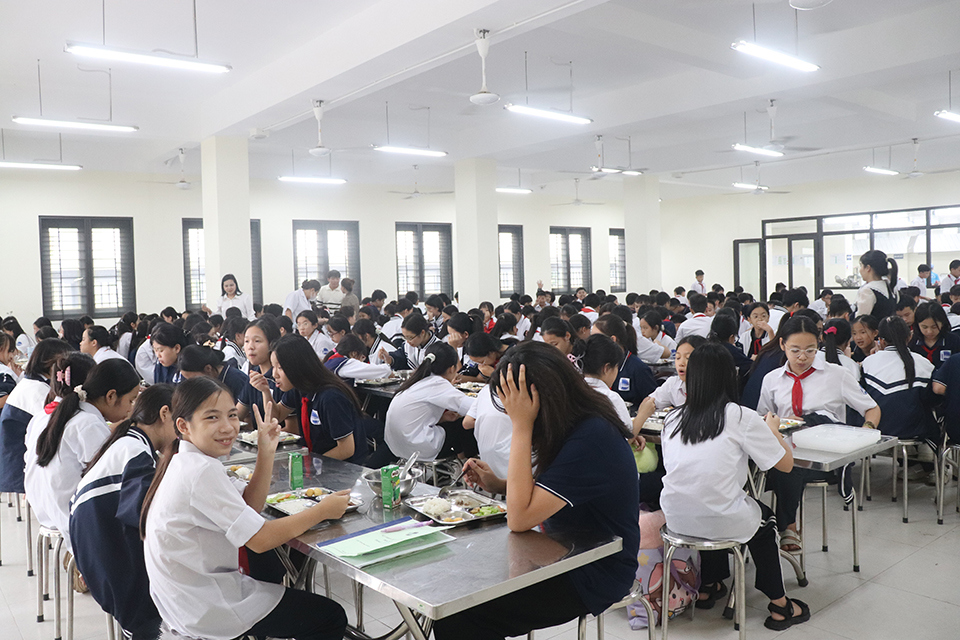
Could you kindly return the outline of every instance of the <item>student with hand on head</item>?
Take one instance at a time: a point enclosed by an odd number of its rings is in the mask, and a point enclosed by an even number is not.
[[[322,287],[319,281],[315,279],[307,279],[302,282],[301,287],[287,296],[284,303],[282,313],[292,320],[297,317],[302,311],[313,310],[311,302],[316,299],[319,291]]]

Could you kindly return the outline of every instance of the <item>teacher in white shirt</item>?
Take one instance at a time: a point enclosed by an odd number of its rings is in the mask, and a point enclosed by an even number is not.
[[[252,299],[249,294],[240,292],[236,277],[232,274],[225,274],[221,281],[221,296],[217,302],[215,310],[213,311],[205,305],[201,308],[210,315],[217,314],[224,316],[227,309],[234,307],[240,309],[243,317],[250,321],[255,319]]]

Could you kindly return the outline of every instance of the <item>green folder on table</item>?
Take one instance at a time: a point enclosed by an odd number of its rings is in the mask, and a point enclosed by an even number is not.
[[[331,544],[323,546],[322,550],[343,560],[357,567],[363,567],[394,558],[415,553],[444,544],[455,539],[442,531],[452,527],[417,527],[389,532],[379,530],[353,537]]]

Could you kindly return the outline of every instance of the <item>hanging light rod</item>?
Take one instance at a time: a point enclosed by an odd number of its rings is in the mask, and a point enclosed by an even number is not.
[[[50,170],[75,171],[83,169],[81,165],[74,165],[50,163],[32,162],[24,162],[0,161],[0,168],[13,169],[37,169]]]
[[[770,157],[780,157],[784,155],[782,152],[758,147],[754,147],[740,143],[736,143],[731,146],[734,150],[747,152]]]
[[[232,70],[231,66],[225,64],[202,61],[191,56],[161,53],[145,52],[101,45],[71,42],[67,41],[63,51],[80,57],[125,62],[193,71],[212,73],[226,73]]]
[[[731,48],[737,51],[778,64],[792,68],[799,71],[808,72],[819,70],[819,66],[788,55],[778,51],[772,50],[744,40],[740,40],[731,44]]]
[[[39,126],[62,129],[71,129],[110,132],[123,132],[127,133],[139,131],[139,127],[131,125],[121,125],[105,123],[80,121],[68,121],[40,118],[17,116],[12,117],[13,122],[24,125],[33,126]]]
[[[281,176],[277,179],[284,182],[329,185],[341,185],[346,183],[347,181],[341,178],[327,177],[303,176]]]
[[[741,182],[735,182],[731,185],[736,188],[754,191],[760,189],[758,190],[764,191],[769,189],[769,187],[765,185],[753,184]]]
[[[503,107],[509,111],[520,114],[555,120],[568,123],[577,124],[589,124],[593,122],[592,119],[575,115],[570,113],[534,108],[526,105],[508,104]]]
[[[518,187],[497,187],[496,190],[497,193],[514,194],[531,194],[533,189]]]
[[[449,155],[444,151],[434,150],[425,148],[386,146],[382,146],[374,145],[373,149],[381,152],[410,155],[432,157],[443,157]]]
[[[899,175],[898,171],[886,168],[871,166],[864,166],[863,169],[866,172],[872,173],[880,175],[891,176]]]

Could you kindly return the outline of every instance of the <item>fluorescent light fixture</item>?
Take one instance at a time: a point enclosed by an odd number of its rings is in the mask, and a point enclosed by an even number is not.
[[[328,185],[338,185],[345,184],[346,180],[341,178],[304,176],[279,176],[278,180],[286,182]]]
[[[763,191],[768,190],[769,187],[762,185],[752,184],[739,182],[735,182],[731,185],[737,188],[749,190],[753,191],[759,189]]]
[[[864,171],[872,173],[881,175],[892,176],[899,175],[899,172],[891,169],[869,166],[864,166],[863,169]]]
[[[627,169],[629,170],[623,170],[621,173],[626,176],[638,176],[642,175],[642,172],[637,170]]]
[[[135,132],[139,130],[139,127],[130,125],[119,125],[107,123],[76,121],[65,121],[42,118],[37,118],[17,116],[12,117],[13,122],[24,125],[33,126],[41,126],[62,129],[71,129],[95,131],[110,132]]]
[[[518,194],[528,194],[532,193],[532,189],[517,187],[497,187],[496,189],[496,193]]]
[[[740,52],[801,71],[810,72],[818,70],[819,66],[788,55],[781,52],[765,48],[753,43],[741,40],[731,44],[731,48]]]
[[[443,157],[447,155],[447,152],[423,148],[411,148],[391,146],[373,146],[374,150],[390,153],[411,155],[431,157]]]
[[[82,166],[78,165],[58,164],[53,163],[27,162],[0,161],[0,168],[19,169],[38,169],[49,170],[72,171],[82,170]]]
[[[550,119],[573,124],[588,124],[594,121],[589,118],[578,116],[568,113],[535,108],[524,105],[508,104],[503,107],[510,112]]]
[[[170,54],[146,53],[125,49],[92,44],[76,43],[67,41],[64,51],[81,57],[165,67],[186,70],[213,73],[226,73],[232,69],[229,65],[202,61],[193,57]]]
[[[734,150],[747,152],[772,157],[780,157],[784,155],[782,152],[756,147],[749,146],[743,144],[737,143],[731,146]]]
[[[934,113],[934,115],[943,119],[951,121],[960,123],[960,114],[945,110],[941,110]]]
[[[590,168],[592,172],[597,173],[601,173],[614,174],[622,172],[620,169],[610,167],[592,166]]]

